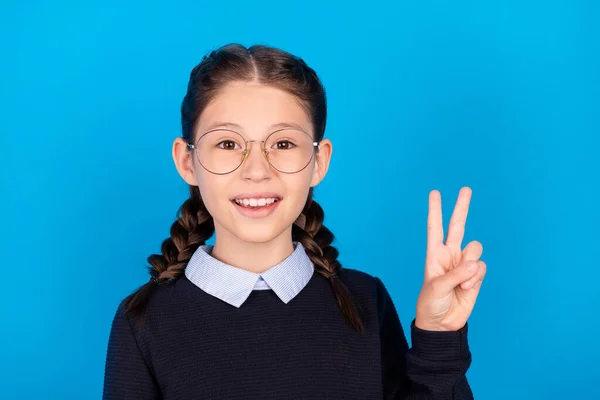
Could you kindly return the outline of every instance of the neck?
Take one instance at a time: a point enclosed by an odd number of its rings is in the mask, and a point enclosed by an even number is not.
[[[261,273],[280,263],[292,254],[294,250],[291,235],[291,227],[272,240],[267,242],[246,242],[232,235],[224,234],[219,235],[217,231],[214,245],[211,256],[226,264],[252,272],[257,273]]]

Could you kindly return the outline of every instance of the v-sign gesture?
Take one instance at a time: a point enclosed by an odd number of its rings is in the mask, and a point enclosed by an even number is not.
[[[421,329],[437,331],[456,331],[464,326],[474,307],[486,270],[486,264],[479,260],[483,250],[481,243],[477,241],[473,241],[467,244],[463,251],[461,248],[472,191],[467,187],[463,187],[460,191],[449,225],[447,237],[445,245],[442,217],[441,194],[436,190],[431,191],[429,195],[429,205],[427,235],[427,246],[424,282],[417,303],[415,326]]]

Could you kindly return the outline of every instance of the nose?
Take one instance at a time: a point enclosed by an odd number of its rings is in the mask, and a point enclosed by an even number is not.
[[[271,169],[268,160],[268,156],[264,151],[262,144],[262,141],[257,140],[253,140],[247,142],[247,147],[242,166],[242,175],[244,179],[255,180],[263,180],[271,174]]]

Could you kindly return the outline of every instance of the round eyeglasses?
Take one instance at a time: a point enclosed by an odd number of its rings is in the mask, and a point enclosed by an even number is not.
[[[270,165],[279,172],[290,174],[299,172],[309,165],[320,142],[315,142],[305,131],[289,128],[280,129],[272,133],[264,140],[245,140],[240,133],[228,129],[219,128],[205,133],[198,138],[195,145],[188,143],[188,150],[196,150],[196,155],[199,162],[207,171],[219,175],[231,173],[241,166],[250,153],[250,142],[263,142],[261,152]]]

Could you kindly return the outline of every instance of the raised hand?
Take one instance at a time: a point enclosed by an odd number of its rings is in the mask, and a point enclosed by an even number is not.
[[[486,264],[480,260],[483,248],[480,242],[474,241],[467,244],[463,251],[461,248],[472,192],[470,188],[464,186],[459,193],[458,199],[451,217],[445,245],[442,217],[441,194],[436,190],[431,191],[429,195],[429,205],[427,235],[427,245],[424,282],[418,298],[415,323],[418,328],[427,330],[440,331],[453,331],[458,330],[464,326],[474,307],[486,270]]]

